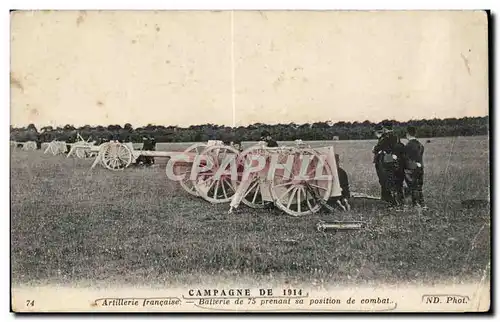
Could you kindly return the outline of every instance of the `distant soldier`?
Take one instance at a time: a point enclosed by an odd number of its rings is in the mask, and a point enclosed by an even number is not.
[[[37,136],[36,143],[37,149],[40,150],[42,145],[42,134],[40,134]]]
[[[402,175],[402,164],[404,153],[404,147],[397,136],[394,133],[392,129],[392,124],[387,122],[382,125],[381,135],[377,144],[373,149],[374,156],[374,160],[379,177],[379,181],[382,189],[382,200],[389,202],[393,206],[398,206],[403,204],[403,185],[404,178]]]
[[[262,131],[260,140],[265,142],[267,143],[267,147],[278,147],[278,143],[271,137],[270,133],[266,130],[265,130],[263,131]]]
[[[118,132],[114,132],[112,135],[112,139],[113,141],[122,143],[122,141],[119,133]]]
[[[142,165],[146,164],[146,157],[143,155],[139,155],[136,160],[136,165]],[[142,138],[143,144],[142,150],[147,151],[148,149],[148,137],[144,135]]]
[[[341,196],[333,198],[336,203],[343,209],[346,210],[350,210],[350,206],[349,202],[350,196],[350,192],[348,176],[345,170],[340,167],[340,159],[338,154],[335,154],[336,165],[337,167],[338,177],[341,189]]]
[[[96,144],[94,144],[98,146],[106,142],[105,138],[100,134],[97,137]]]
[[[150,136],[151,143],[152,149],[152,151],[156,151],[156,143],[157,143],[155,138],[154,136]]]
[[[146,151],[155,151],[156,149],[156,140],[150,135],[143,137],[143,150]],[[154,164],[154,157],[150,156],[141,156],[139,162],[141,162],[146,165],[149,165]]]
[[[156,151],[156,144],[157,144],[156,140],[154,136],[149,136],[150,140],[151,151]],[[155,163],[155,159],[154,157],[150,157],[150,161],[149,159],[150,164],[154,164]]]
[[[373,155],[373,163],[374,163],[377,176],[381,189],[381,200],[389,202],[390,198],[390,192],[388,188],[387,188],[385,184],[385,180],[383,174],[382,162],[379,162],[380,157],[379,153],[375,151],[375,148],[380,145],[382,139],[383,131],[383,127],[379,125],[380,126],[376,126],[375,131],[375,135],[378,139],[377,144],[373,149],[372,151]]]
[[[232,146],[232,142],[229,138],[225,137],[221,140],[224,145],[228,146]]]
[[[404,171],[405,167],[405,145],[401,141],[399,137],[398,137],[395,150],[398,158],[395,163],[396,195],[399,204],[404,205],[405,191],[404,193],[405,173]]]
[[[404,171],[405,175],[405,180],[411,192],[412,204],[414,206],[418,206],[426,208],[424,204],[423,191],[423,186],[424,166],[423,161],[424,147],[416,137],[416,128],[412,126],[408,126],[406,135],[408,142],[405,147],[405,167]]]
[[[237,151],[242,152],[243,150],[243,149],[241,141],[237,139],[238,140],[235,140],[230,143],[232,147],[236,149]]]

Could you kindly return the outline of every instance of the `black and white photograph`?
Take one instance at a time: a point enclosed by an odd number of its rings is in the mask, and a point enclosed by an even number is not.
[[[490,308],[491,240],[489,23],[490,13],[484,10],[372,10],[11,10],[10,15],[10,238],[11,312],[196,312],[200,313],[273,312],[488,312]]]

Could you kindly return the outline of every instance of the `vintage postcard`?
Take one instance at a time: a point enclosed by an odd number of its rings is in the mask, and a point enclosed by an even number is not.
[[[96,10],[80,11],[11,11],[10,122],[11,310],[17,312],[487,312],[490,308],[491,220],[490,202],[489,15],[484,11],[251,11]]]

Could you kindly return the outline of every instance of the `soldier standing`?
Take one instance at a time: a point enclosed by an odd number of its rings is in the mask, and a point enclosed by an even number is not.
[[[390,192],[386,185],[386,184],[382,167],[383,163],[381,159],[381,155],[378,151],[379,151],[377,147],[381,146],[380,145],[383,137],[383,130],[382,126],[378,125],[375,129],[375,134],[378,140],[376,146],[372,149],[373,157],[373,163],[374,163],[377,176],[381,189],[381,200],[388,202],[390,201]],[[377,148],[377,152],[376,153],[376,148]]]
[[[341,196],[339,197],[335,197],[334,200],[339,206],[345,210],[350,210],[351,206],[350,208],[349,200],[351,196],[350,192],[348,175],[344,169],[340,167],[340,159],[338,154],[335,154],[335,157],[338,175],[339,182],[341,189]]]
[[[267,147],[278,147],[278,143],[271,137],[270,133],[266,130],[263,130],[261,134],[261,138],[260,140],[265,142],[267,143]]]
[[[402,184],[403,184],[401,162],[402,162],[404,153],[403,146],[398,138],[393,131],[392,126],[389,122],[385,122],[382,126],[381,134],[377,145],[373,148],[374,160],[379,177],[379,182],[381,183],[382,193],[381,199],[388,202],[393,206],[398,206],[403,204],[403,197],[402,193],[403,189]]]
[[[150,135],[150,141],[151,151],[156,151],[156,141],[155,137]],[[149,159],[150,164],[154,164],[155,163],[155,159],[154,157],[150,157],[150,161]]]
[[[149,135],[143,137],[143,150],[146,151],[155,151],[156,149],[156,142],[153,136]],[[154,164],[154,158],[150,156],[145,156],[141,161],[146,165],[150,165]]]
[[[242,144],[241,140],[237,139],[235,140],[230,143],[232,147],[236,149],[237,151],[241,152],[243,151]]]
[[[40,135],[37,135],[36,142],[37,149],[40,150],[42,145],[42,134],[38,134]]]
[[[423,186],[424,166],[423,162],[424,146],[420,143],[416,137],[416,128],[412,126],[408,126],[406,135],[408,142],[405,148],[405,156],[406,162],[404,171],[405,175],[405,180],[411,192],[412,204],[414,206],[426,208],[424,204],[423,192],[422,190]]]

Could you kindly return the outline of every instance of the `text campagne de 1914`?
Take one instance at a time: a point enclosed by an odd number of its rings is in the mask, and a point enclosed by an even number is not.
[[[246,288],[238,288],[236,289],[189,289],[176,297],[134,298],[101,298],[96,300],[94,305],[102,308],[135,307],[139,309],[160,308],[168,311],[170,306],[172,308],[186,305],[190,305],[202,309],[254,310],[265,309],[314,309],[314,308],[335,310],[335,307],[341,307],[352,306],[354,310],[361,310],[365,307],[373,309],[377,307],[383,310],[390,310],[395,308],[396,304],[391,298],[379,296],[364,297],[360,295],[344,297],[326,296],[315,296],[300,288],[285,288],[281,289],[269,288],[250,289]]]

